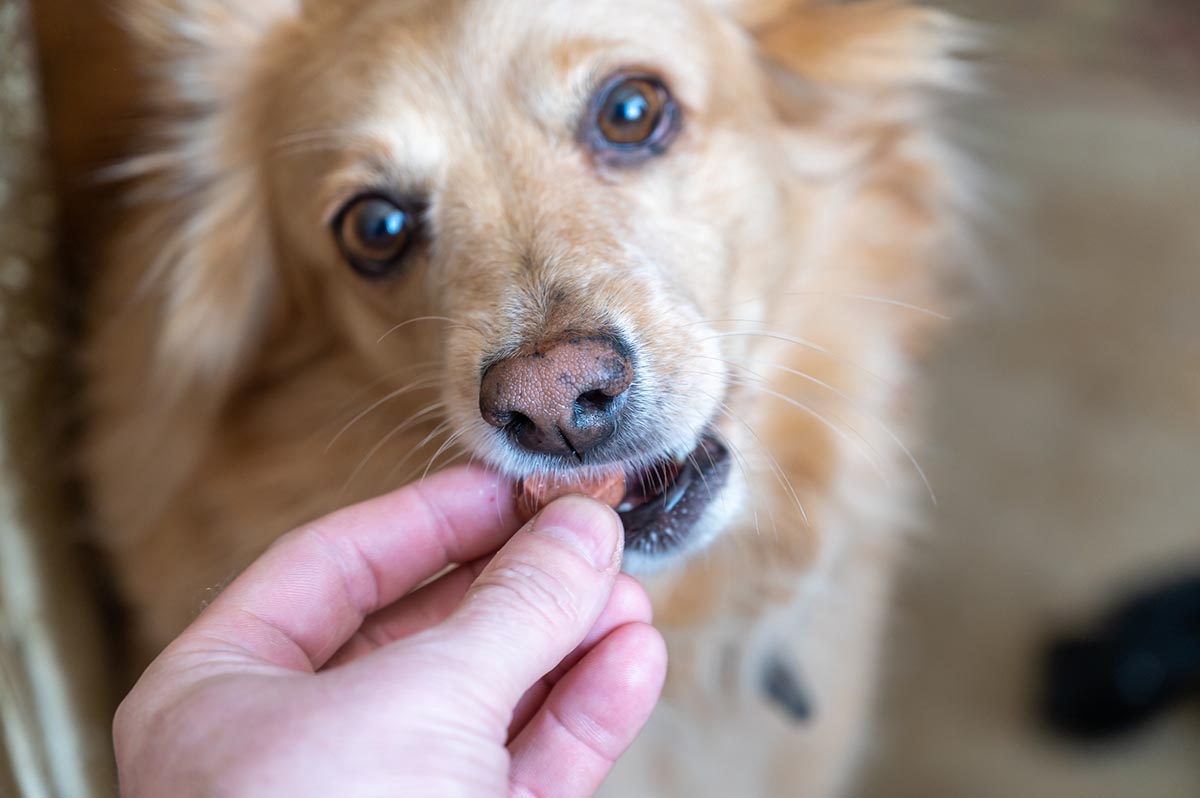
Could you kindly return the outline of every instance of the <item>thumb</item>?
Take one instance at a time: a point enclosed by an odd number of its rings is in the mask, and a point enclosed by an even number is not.
[[[508,542],[476,580],[456,612],[441,627],[437,636],[464,656],[451,659],[470,663],[472,681],[486,686],[498,709],[511,710],[527,690],[580,645],[607,603],[618,574],[623,546],[623,527],[614,511],[592,500],[580,497],[568,497],[551,504]]]

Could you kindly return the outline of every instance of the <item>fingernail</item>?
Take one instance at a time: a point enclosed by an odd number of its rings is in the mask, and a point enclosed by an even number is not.
[[[558,500],[547,507],[534,519],[533,529],[538,533],[563,542],[577,550],[598,569],[603,570],[613,565],[616,560],[623,537],[623,528],[615,513],[597,502],[582,497],[572,496]]]

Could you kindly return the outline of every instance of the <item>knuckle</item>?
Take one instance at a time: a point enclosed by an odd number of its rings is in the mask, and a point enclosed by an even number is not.
[[[591,716],[586,714],[565,715],[551,704],[546,709],[553,723],[572,739],[580,749],[595,759],[610,767],[615,764],[620,748],[617,738],[604,724]]]
[[[536,623],[549,633],[576,623],[581,615],[580,598],[576,589],[564,579],[538,564],[517,559],[508,559],[482,574],[476,583],[481,595],[486,595],[489,601],[499,605],[523,620]]]

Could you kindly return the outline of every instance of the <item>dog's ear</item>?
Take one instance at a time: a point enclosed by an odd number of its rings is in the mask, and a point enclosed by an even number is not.
[[[272,317],[281,310],[282,281],[276,270],[263,171],[263,123],[270,113],[269,76],[278,63],[279,48],[293,41],[286,30],[299,20],[296,0],[124,0],[120,5],[141,77],[132,82],[150,120],[134,155],[111,169],[113,179],[131,181],[125,228],[111,241],[104,274],[93,289],[89,403],[92,419],[86,451],[93,472],[109,484],[97,494],[100,515],[121,521],[113,533],[134,540],[154,529],[173,496],[182,489],[211,445],[213,425],[262,352]],[[166,440],[170,456],[162,457]]]
[[[794,75],[826,86],[871,91],[885,91],[923,86],[958,86],[963,74],[960,64],[950,56],[970,39],[963,26],[948,14],[903,0],[709,0],[751,33],[765,56]]]
[[[148,84],[148,102],[154,122],[141,153],[120,167],[126,175],[140,180],[129,249],[153,254],[153,262],[145,266],[137,299],[153,304],[157,319],[154,380],[173,394],[224,396],[255,354],[270,317],[276,285],[270,227],[262,168],[267,155],[260,131],[269,110],[267,80],[278,34],[299,19],[299,0],[136,0],[125,7],[124,18],[134,37]]]

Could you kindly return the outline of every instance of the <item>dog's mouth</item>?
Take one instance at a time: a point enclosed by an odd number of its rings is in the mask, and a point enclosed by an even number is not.
[[[627,550],[649,555],[666,553],[684,544],[705,514],[708,507],[719,495],[728,475],[730,456],[728,448],[711,432],[702,437],[696,448],[682,458],[668,457],[641,471],[627,477],[627,492],[624,502],[616,508],[624,524]]]
[[[730,466],[730,451],[713,431],[702,436],[695,448],[688,453],[665,456],[644,467],[623,469],[624,490],[621,496],[621,479],[613,469],[597,471],[594,479],[577,474],[553,479],[540,478],[541,486],[556,482],[566,487],[557,493],[584,493],[610,502],[619,514],[624,526],[627,552],[648,556],[665,555],[687,543],[726,483]],[[531,478],[523,481],[519,489],[528,494],[544,493]],[[540,495],[535,501],[542,503],[553,496]]]

